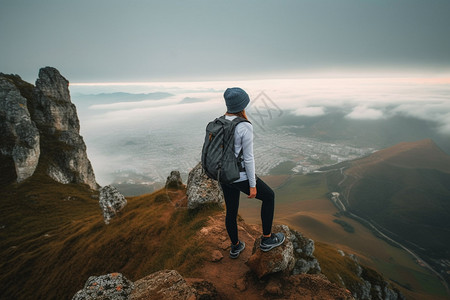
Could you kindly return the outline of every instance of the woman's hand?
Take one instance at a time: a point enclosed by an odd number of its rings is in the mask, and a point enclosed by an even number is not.
[[[255,198],[257,194],[257,190],[256,187],[250,187],[250,195],[249,193],[248,198]]]

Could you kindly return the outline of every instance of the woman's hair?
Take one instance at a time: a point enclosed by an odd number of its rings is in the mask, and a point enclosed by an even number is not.
[[[248,122],[248,118],[245,112],[245,109],[241,111],[236,113],[229,113],[227,112],[228,114],[235,115],[242,118],[246,119]]]

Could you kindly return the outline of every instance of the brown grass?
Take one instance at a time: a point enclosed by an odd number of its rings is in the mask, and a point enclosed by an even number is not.
[[[3,287],[0,291],[0,298],[29,299],[70,299],[77,290],[81,289],[89,276],[116,272],[120,272],[133,281],[160,269],[177,269],[181,274],[193,276],[207,254],[203,249],[203,242],[195,238],[196,232],[206,223],[208,216],[220,212],[218,207],[204,207],[198,210],[176,209],[165,195],[165,190],[160,190],[152,194],[129,198],[128,204],[118,216],[112,220],[110,225],[105,225],[97,200],[91,197],[94,192],[81,185],[63,185],[55,182],[44,176],[37,175],[22,184],[14,184],[4,187],[0,191],[2,215],[0,221],[0,226],[6,226],[0,232],[1,243],[0,254],[2,258],[0,279]]]
[[[356,285],[361,282],[361,281],[356,274],[357,268],[355,262],[348,257],[340,255],[336,248],[327,244],[316,242],[314,255],[319,261],[322,269],[322,273],[332,282],[337,284],[341,286],[349,288]],[[344,285],[342,284],[342,280],[346,284]]]

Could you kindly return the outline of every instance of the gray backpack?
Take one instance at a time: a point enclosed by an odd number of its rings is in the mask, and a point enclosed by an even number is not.
[[[230,183],[240,178],[240,172],[245,170],[242,164],[243,158],[243,150],[239,153],[238,157],[235,156],[234,147],[234,134],[236,125],[242,122],[250,122],[242,117],[237,117],[231,121],[222,116],[208,123],[204,142],[202,152],[201,162],[204,170],[208,177],[223,183]]]

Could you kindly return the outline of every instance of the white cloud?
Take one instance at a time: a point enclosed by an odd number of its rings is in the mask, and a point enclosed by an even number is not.
[[[379,110],[367,107],[368,106],[356,106],[351,113],[347,114],[346,117],[352,119],[360,119],[373,120],[377,120],[383,118],[384,118],[383,112]]]
[[[321,116],[325,114],[325,112],[324,107],[314,106],[316,107],[303,107],[299,108],[294,111],[294,114],[298,116],[307,116],[312,117]]]

